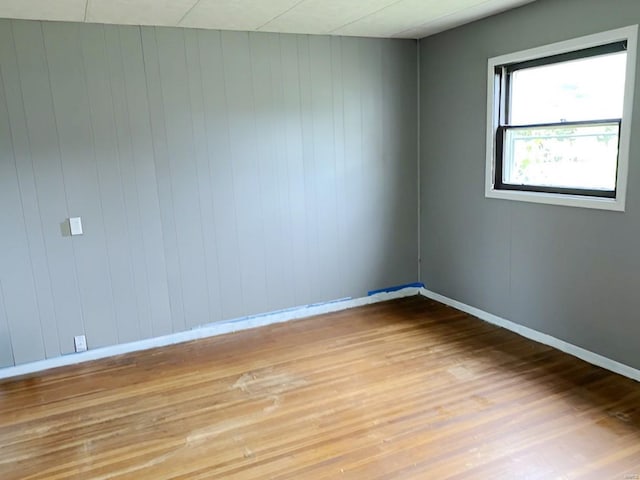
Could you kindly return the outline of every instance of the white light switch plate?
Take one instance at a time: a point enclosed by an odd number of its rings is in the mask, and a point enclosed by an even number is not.
[[[82,235],[83,233],[81,217],[71,217],[73,218],[69,218],[69,222],[70,230],[72,236],[78,235]]]

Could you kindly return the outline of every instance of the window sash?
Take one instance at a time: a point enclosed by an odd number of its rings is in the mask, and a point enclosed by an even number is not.
[[[626,52],[628,48],[628,42],[625,40],[572,51],[564,53],[513,63],[500,65],[495,70],[495,75],[498,80],[497,84],[499,87],[499,107],[498,125],[501,126],[511,125],[511,112],[512,74],[519,70],[566,62],[576,60],[622,52]]]
[[[494,176],[494,189],[500,190],[561,194],[604,198],[616,198],[617,190],[617,186],[612,190],[593,189],[583,188],[572,188],[553,186],[532,185],[526,184],[515,184],[504,182],[505,154],[505,140],[508,131],[513,130],[527,128],[565,128],[575,126],[597,126],[618,125],[618,142],[620,141],[621,123],[621,119],[605,119],[603,120],[564,122],[524,125],[502,125],[498,126],[496,134],[496,154]],[[616,171],[618,167],[619,153],[619,143],[617,146]]]
[[[571,51],[563,53],[524,61],[503,65],[504,72],[508,77],[515,71],[520,70],[576,60],[585,59],[591,57],[623,52],[627,52],[627,40],[615,42],[577,50]]]

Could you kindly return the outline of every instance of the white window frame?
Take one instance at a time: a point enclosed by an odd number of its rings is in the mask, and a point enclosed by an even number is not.
[[[634,25],[522,51],[488,59],[486,162],[485,197],[490,198],[596,209],[618,211],[625,211],[631,134],[633,104],[635,87],[638,25]],[[499,120],[500,98],[495,83],[495,68],[501,65],[537,59],[598,46],[627,40],[627,61],[623,111],[620,135],[615,198],[598,198],[589,196],[505,190],[494,189],[496,161],[496,135]]]

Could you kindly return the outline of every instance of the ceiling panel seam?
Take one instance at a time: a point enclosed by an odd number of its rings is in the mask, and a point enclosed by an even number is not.
[[[194,4],[184,13],[177,23],[177,25],[181,25],[185,18],[200,4],[201,0],[196,0]]]
[[[455,16],[459,15],[464,9],[458,10],[433,18],[427,22],[416,25],[410,28],[405,29],[393,35],[394,36],[400,36],[408,32],[416,30],[423,30],[430,25],[436,24],[444,19]],[[484,5],[490,2],[492,0],[488,0],[479,5]]]
[[[259,30],[266,26],[270,23],[276,20],[289,12],[293,10],[303,3],[307,1],[308,0],[301,0],[297,2],[292,6],[280,13],[275,16],[266,22],[256,28],[256,30]]]
[[[360,17],[352,21],[346,23],[328,32],[328,33],[332,33],[345,27],[356,23],[362,20],[378,13],[379,12],[384,10],[404,1],[405,0],[396,0],[374,11]]]

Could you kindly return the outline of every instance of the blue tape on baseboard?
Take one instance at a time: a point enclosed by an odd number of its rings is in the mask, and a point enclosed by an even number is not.
[[[415,282],[417,283],[413,283],[402,285],[389,287],[381,289],[369,291],[367,296],[370,296],[381,293],[388,293],[398,291],[407,288],[425,288],[424,284],[420,282]]]

